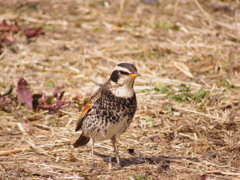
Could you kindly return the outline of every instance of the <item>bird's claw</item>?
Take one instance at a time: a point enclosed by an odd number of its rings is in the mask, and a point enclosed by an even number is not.
[[[123,165],[122,167],[120,163],[116,163],[118,164],[115,164],[115,168],[118,169],[123,169]]]
[[[124,169],[123,166],[119,165],[121,164],[110,162],[109,165],[109,169],[116,169],[121,170],[119,169]]]

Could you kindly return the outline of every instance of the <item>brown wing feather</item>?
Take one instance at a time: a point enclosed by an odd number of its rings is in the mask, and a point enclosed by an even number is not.
[[[81,114],[78,121],[75,131],[77,131],[81,129],[82,124],[84,120],[88,114],[88,113],[91,108],[96,102],[97,99],[101,96],[101,92],[102,88],[99,88],[92,96],[89,100],[89,102],[85,105]]]

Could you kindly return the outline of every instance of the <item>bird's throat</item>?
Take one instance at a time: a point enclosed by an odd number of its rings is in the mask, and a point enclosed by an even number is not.
[[[121,86],[123,87],[118,87],[113,93],[118,97],[132,97],[134,93],[134,92],[133,88],[128,88],[130,87]]]

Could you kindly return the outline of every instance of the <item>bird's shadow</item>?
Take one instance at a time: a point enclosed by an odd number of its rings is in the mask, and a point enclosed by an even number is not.
[[[152,164],[159,165],[164,169],[168,169],[170,165],[170,163],[174,162],[178,163],[183,162],[190,162],[188,163],[194,162],[198,162],[200,161],[196,158],[177,157],[161,156],[146,156],[142,153],[140,154],[133,154],[133,157],[129,158],[120,158],[121,160],[121,164],[123,167],[127,167],[132,165],[141,164]],[[95,155],[103,159],[105,162],[110,163],[116,163],[116,158],[111,156],[105,155],[98,152],[94,151],[94,155]]]

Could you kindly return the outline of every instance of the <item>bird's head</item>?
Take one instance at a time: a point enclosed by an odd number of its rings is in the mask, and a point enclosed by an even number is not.
[[[112,85],[117,85],[118,87],[133,88],[134,81],[136,77],[141,76],[139,72],[138,74],[137,68],[133,65],[129,63],[119,63],[114,69],[110,77],[111,86]]]

